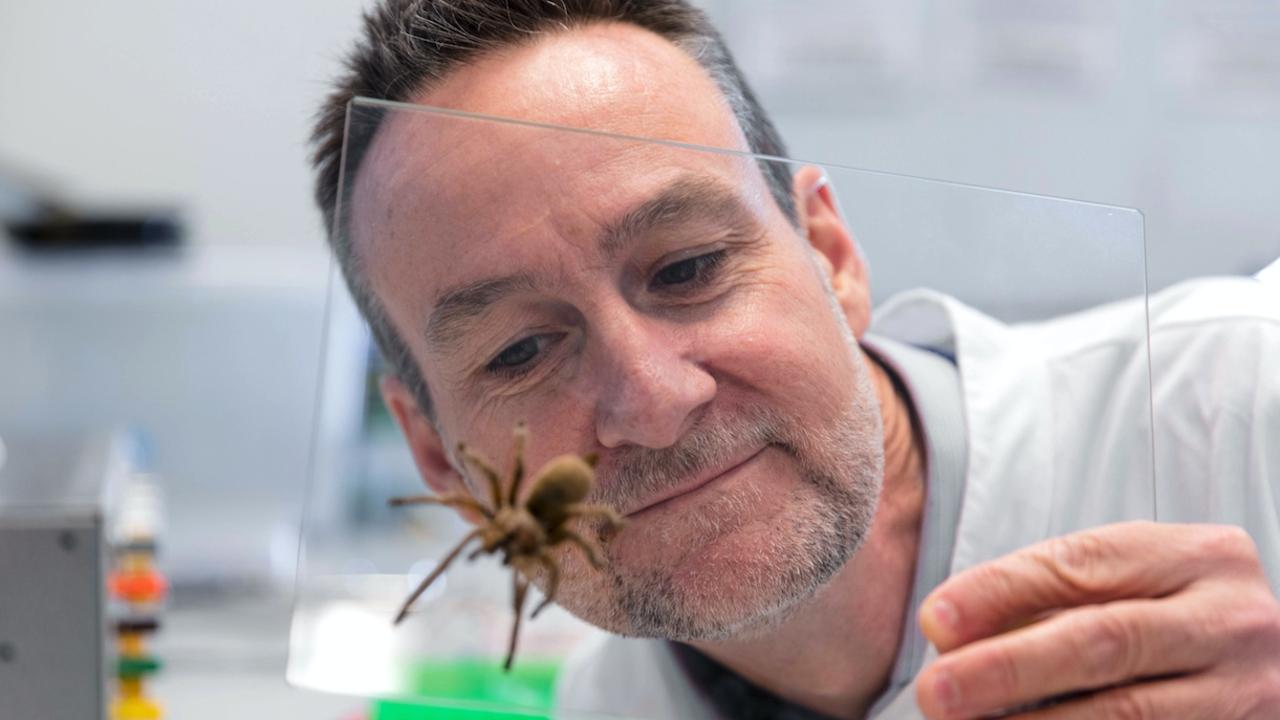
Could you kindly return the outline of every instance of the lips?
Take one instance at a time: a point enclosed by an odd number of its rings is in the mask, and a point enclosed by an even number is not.
[[[697,491],[705,486],[745,465],[762,453],[765,448],[761,447],[753,450],[745,455],[739,456],[728,463],[707,470],[691,479],[665,491],[647,500],[640,506],[625,513],[625,517],[633,517],[658,507],[683,496]]]

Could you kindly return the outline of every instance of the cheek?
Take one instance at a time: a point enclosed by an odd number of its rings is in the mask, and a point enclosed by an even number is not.
[[[706,362],[714,371],[780,398],[793,397],[809,406],[829,398],[832,408],[842,407],[849,393],[854,391],[857,373],[856,362],[841,324],[845,320],[834,315],[831,304],[809,267],[797,267],[788,273],[777,272],[762,278],[752,289],[749,298],[733,307],[724,318],[707,326],[699,339]]]
[[[554,394],[537,393],[527,399],[477,404],[454,413],[455,421],[447,424],[442,417],[442,427],[458,428],[459,436],[447,438],[455,445],[460,440],[475,448],[486,457],[501,461],[505,470],[514,462],[512,450],[514,431],[518,423],[527,423],[529,435],[524,455],[527,477],[531,477],[552,457],[567,452],[586,452],[592,448],[593,432],[589,405],[579,393],[568,391]]]

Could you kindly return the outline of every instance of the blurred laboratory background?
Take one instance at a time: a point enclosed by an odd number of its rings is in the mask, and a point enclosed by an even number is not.
[[[367,384],[375,367],[357,321],[326,314],[330,265],[311,191],[307,139],[314,113],[369,0],[67,3],[7,0],[0,5],[0,256],[0,530],[51,508],[73,508],[49,526],[65,552],[73,554],[85,512],[108,522],[123,514],[154,537],[155,563],[168,590],[149,652],[164,668],[148,680],[148,693],[175,718],[269,717],[348,718],[371,716],[366,701],[291,688],[284,683],[292,592],[304,502],[333,527],[390,522],[381,499],[414,483],[411,463]],[[1152,290],[1198,275],[1257,273],[1280,256],[1280,3],[1260,0],[808,0],[703,0],[797,158],[1137,208],[1144,214]],[[308,498],[311,448],[360,442],[360,479]],[[40,635],[8,627],[0,604],[0,696],[6,669],[42,651]],[[0,542],[0,573],[27,567]],[[15,487],[40,477],[44,492],[26,495]],[[1010,298],[1035,296],[1011,277]],[[116,509],[141,493],[144,510]]]

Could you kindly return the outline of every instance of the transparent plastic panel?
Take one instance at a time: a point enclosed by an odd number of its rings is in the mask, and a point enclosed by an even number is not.
[[[744,153],[735,134],[685,127],[648,139],[359,99],[350,108],[339,219],[348,274],[335,267],[324,387],[347,389],[322,398],[318,427],[359,426],[339,441],[318,433],[292,634],[289,679],[300,686],[378,698],[387,713],[441,707],[574,717],[672,717],[682,701],[667,675],[645,676],[652,654],[671,652],[659,639],[617,641],[615,635],[712,641],[758,630],[798,607],[851,568],[888,496],[913,481],[963,483],[965,448],[978,440],[966,423],[970,361],[990,375],[1021,373],[1064,418],[1091,393],[1115,393],[1108,420],[1126,428],[1109,448],[1057,447],[1077,458],[1059,471],[1074,477],[1101,463],[1123,466],[1128,484],[1060,496],[1067,478],[1010,501],[1007,517],[1022,530],[992,527],[994,549],[1095,523],[1097,504],[1123,519],[1153,517],[1142,218],[1133,210]],[[1106,387],[1037,384],[1087,343],[1093,316],[1077,314],[1102,305],[1116,311],[1109,322],[1130,334],[1129,354]],[[963,493],[939,487],[926,510],[922,563],[949,566],[957,518]],[[888,433],[910,432],[912,416],[928,431],[911,436],[923,469],[905,474]],[[390,506],[391,499],[429,495],[449,503]],[[547,470],[549,461],[566,453],[588,464]],[[555,572],[555,602],[531,619]],[[510,670],[504,670],[522,593],[518,640]],[[585,504],[607,506],[624,518],[619,527]],[[1038,420],[1009,418],[1011,438]],[[501,527],[451,554],[472,532]],[[356,345],[367,348],[367,363],[348,362]],[[517,457],[526,471],[512,502]]]

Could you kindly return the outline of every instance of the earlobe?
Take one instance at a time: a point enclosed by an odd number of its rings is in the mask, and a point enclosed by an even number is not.
[[[416,396],[404,383],[394,376],[384,375],[379,379],[379,389],[385,405],[404,435],[417,469],[428,486],[437,493],[466,490],[462,478],[452,466],[438,431],[419,406]]]
[[[824,172],[818,167],[806,166],[795,173],[793,184],[797,210],[800,215],[802,230],[814,252],[821,271],[826,272],[839,304],[844,312],[855,336],[861,338],[870,323],[870,294],[866,264],[838,209],[832,186]]]

